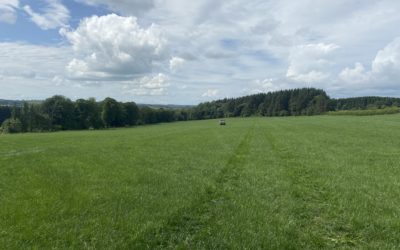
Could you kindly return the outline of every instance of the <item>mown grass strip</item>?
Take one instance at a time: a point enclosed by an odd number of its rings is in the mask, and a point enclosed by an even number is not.
[[[134,248],[163,249],[186,249],[201,248],[203,244],[202,240],[207,240],[208,228],[214,221],[216,215],[214,212],[217,206],[221,206],[224,203],[229,202],[229,193],[232,189],[231,187],[239,177],[241,168],[246,161],[250,150],[250,143],[253,137],[254,131],[254,127],[250,127],[246,134],[232,155],[216,177],[205,189],[205,192],[199,195],[198,199],[195,200],[191,206],[181,209],[173,216],[161,227],[151,228],[138,237],[133,246]]]

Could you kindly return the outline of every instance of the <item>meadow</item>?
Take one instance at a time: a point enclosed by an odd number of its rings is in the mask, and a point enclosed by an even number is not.
[[[0,135],[0,248],[5,249],[247,249],[315,249],[328,248],[351,249],[396,249],[400,244],[400,115],[382,115],[378,116],[319,116],[307,117],[227,119],[227,126],[219,126],[217,120],[194,121],[108,130]]]

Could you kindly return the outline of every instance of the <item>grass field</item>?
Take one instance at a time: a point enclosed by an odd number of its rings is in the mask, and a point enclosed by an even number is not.
[[[400,115],[362,117],[340,116],[228,119],[227,126],[219,126],[216,120],[186,122],[113,130],[10,135],[0,135],[0,249],[155,249],[159,248],[174,249],[310,249],[327,248],[394,249],[400,247]]]

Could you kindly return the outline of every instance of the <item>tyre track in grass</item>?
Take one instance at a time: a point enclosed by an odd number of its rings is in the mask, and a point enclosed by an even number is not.
[[[219,206],[227,205],[234,194],[233,190],[236,182],[240,177],[242,168],[246,161],[250,151],[250,144],[254,135],[254,123],[248,130],[243,138],[233,153],[228,159],[225,165],[205,189],[205,190],[190,206],[182,208],[176,214],[172,216],[160,227],[151,227],[140,234],[135,238],[132,247],[136,249],[183,249],[204,248],[204,242],[202,241],[207,239],[210,226],[214,224],[217,217],[216,210]]]

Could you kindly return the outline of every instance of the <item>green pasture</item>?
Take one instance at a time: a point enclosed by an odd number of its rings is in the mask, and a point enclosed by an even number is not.
[[[227,126],[219,126],[217,120],[183,122],[112,130],[0,135],[0,249],[320,249],[324,248],[353,249],[397,249],[400,245],[400,115],[383,115],[379,116],[331,116],[227,119]]]

